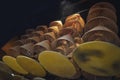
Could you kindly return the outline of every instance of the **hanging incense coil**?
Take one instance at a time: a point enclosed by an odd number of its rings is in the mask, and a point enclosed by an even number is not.
[[[39,37],[43,35],[45,33],[42,31],[35,31],[31,33],[31,36],[34,36]]]
[[[33,43],[27,43],[29,44],[25,44],[21,46],[20,47],[20,52],[21,54],[29,57],[33,57],[34,53],[33,49],[34,45]]]
[[[40,39],[41,41],[48,40],[51,42],[53,42],[56,38],[55,34],[53,33],[55,32],[49,32],[44,34],[40,37]]]
[[[14,44],[16,45],[14,46],[20,46],[25,44],[25,40],[18,40],[17,41],[16,40]]]
[[[66,22],[70,20],[77,20],[81,17],[80,14],[74,14],[67,16],[67,18],[65,19],[65,23]]]
[[[50,22],[49,26],[51,27],[52,26],[58,26],[59,31],[60,30],[63,28],[63,24],[61,20],[56,20],[58,21],[54,21]]]
[[[18,57],[16,56],[20,55],[20,46],[17,46],[10,48],[8,53],[6,54],[14,57]]]
[[[95,4],[89,9],[91,10],[95,8],[107,8],[113,11],[114,12],[116,12],[116,9],[112,3],[106,2],[99,2]]]
[[[30,34],[36,30],[32,29],[28,29],[24,32],[27,34]]]
[[[74,41],[71,35],[67,34],[68,35],[65,35],[59,38],[53,42],[52,43],[52,47],[53,51],[55,48],[55,51],[59,50],[57,51],[61,52],[59,51],[64,52],[63,54],[67,55],[71,53],[74,48],[75,48]]]
[[[75,37],[80,35],[79,34],[76,30],[71,27],[65,27],[67,28],[63,28],[62,31],[61,29],[59,35],[62,36],[69,34],[73,36],[71,37]]]
[[[52,42],[52,47],[53,49],[59,46],[63,46],[62,45],[69,47],[74,44],[74,41],[71,35],[69,34],[62,36],[57,39],[56,40]]]
[[[55,37],[59,37],[59,30],[58,26],[52,26],[48,28],[48,32],[55,32],[53,33],[57,36]]]
[[[93,18],[88,21],[85,26],[84,31],[85,32],[86,32],[91,29],[95,27],[100,25],[101,27],[104,26],[112,31],[116,33],[118,33],[118,27],[116,23],[112,20],[106,17],[100,16]]]
[[[48,40],[43,40],[45,41],[42,41],[38,43],[37,42],[34,46],[34,53],[38,55],[39,53],[46,50],[50,50],[51,49],[50,46],[51,48],[50,43]]]
[[[40,42],[40,38],[38,37],[31,37],[25,40],[26,43],[33,43],[34,44]]]
[[[98,26],[94,28],[85,33],[82,37],[83,41],[85,42],[97,40],[109,42],[119,46],[120,44],[120,39],[119,38],[115,33],[103,26]]]
[[[105,8],[97,8],[90,10],[87,17],[87,21],[89,21],[89,20],[98,16],[103,16],[109,18],[115,22],[116,23],[117,22],[117,18],[116,13],[109,9]],[[109,14],[108,15],[108,13],[109,13]]]
[[[46,33],[48,32],[48,28],[47,25],[40,25],[36,27],[36,31],[44,31],[42,32]]]
[[[71,20],[67,22],[63,25],[66,27],[73,27],[71,28],[76,29],[77,32],[81,32],[82,31],[84,27],[82,27],[80,22],[77,20]]]
[[[74,14],[69,16],[65,19],[65,23],[64,26],[67,27],[72,26],[72,23],[74,23],[78,21],[82,28],[84,28],[85,22],[81,16],[80,14]]]

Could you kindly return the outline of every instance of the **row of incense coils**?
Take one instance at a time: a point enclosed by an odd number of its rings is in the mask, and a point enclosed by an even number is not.
[[[65,20],[64,25],[59,19],[58,21],[54,21],[49,24],[49,27],[45,25],[41,25],[36,27],[36,29],[30,29],[26,30],[26,33],[20,37],[20,39],[16,41],[15,42],[13,47],[9,49],[9,51],[7,54],[15,57],[22,54],[23,55],[33,58],[37,59],[39,53],[46,50],[51,50],[61,52],[61,53],[69,58],[71,58],[72,55],[71,54],[74,49],[82,43],[85,42],[97,40],[109,42],[114,44],[120,46],[120,40],[117,34],[118,32],[117,21],[116,10],[112,4],[105,2],[99,2],[101,3],[97,3],[91,7],[88,13],[86,24],[85,23],[81,16],[79,14],[75,14],[68,16]],[[109,77],[100,77],[89,74],[83,71],[82,70],[82,75],[88,80],[110,80],[113,78]]]
[[[65,24],[64,26],[60,20],[58,21],[54,21],[50,23],[49,27],[48,27],[45,25],[41,25],[36,27],[36,29],[27,29],[25,34],[21,36],[20,40],[15,41],[14,46],[11,48],[10,48],[8,53],[7,54],[15,57],[21,54],[29,57],[37,59],[38,54],[43,51],[47,50],[51,50],[60,52],[64,54],[65,55],[69,55],[72,51],[76,47],[81,43],[82,43],[82,40],[80,36],[80,32],[81,32],[83,28],[85,23],[84,22],[84,21],[79,14],[75,14],[71,15],[66,18]]]
[[[117,19],[116,10],[114,6],[110,3],[104,2],[100,2],[95,4],[90,8],[90,9],[88,13],[88,15],[86,19],[86,23],[84,29],[84,35],[82,37],[83,41],[85,42],[98,40],[101,41],[109,42],[114,44],[118,46],[120,46],[120,39],[118,35],[117,36],[118,32]],[[83,71],[82,73],[84,77],[88,80],[113,80],[112,77],[101,77],[90,74]]]
[[[84,35],[82,37],[84,41],[84,42],[97,40],[109,42],[114,44],[118,46],[120,46],[120,39],[118,35],[117,36],[118,32],[118,29],[119,31],[117,24],[117,18],[116,11],[115,7],[111,4],[106,2],[100,2],[95,4],[90,8],[90,9],[88,13],[87,19],[86,20],[86,24],[84,30]]]

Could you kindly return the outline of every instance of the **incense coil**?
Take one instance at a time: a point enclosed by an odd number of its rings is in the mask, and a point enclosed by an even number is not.
[[[107,8],[113,11],[114,12],[116,12],[116,9],[112,3],[106,2],[99,2],[95,4],[89,9],[91,10],[95,8]]]
[[[116,23],[117,22],[117,18],[116,13],[109,9],[105,8],[97,8],[90,10],[87,17],[87,21],[89,21],[89,20],[98,16],[103,16],[109,18],[115,22]],[[108,15],[108,13],[109,13],[109,14]]]
[[[68,54],[68,51],[67,51],[70,47],[70,46],[74,45],[74,41],[71,35],[70,34],[66,34],[68,35],[65,35],[61,37],[60,37],[54,41],[52,43],[52,48],[54,49],[60,46],[64,46],[64,48],[67,52],[65,53]]]
[[[63,24],[61,20],[56,20],[58,21],[54,21],[50,22],[49,26],[51,27],[52,26],[58,26],[58,27],[60,31],[63,27]]]
[[[48,28],[48,32],[55,32],[53,33],[57,36],[55,37],[59,37],[59,30],[58,26],[52,26]]]
[[[20,47],[20,52],[21,54],[29,57],[33,57],[34,55],[33,46],[35,45],[32,43],[27,43],[29,44],[25,44],[21,46]]]
[[[80,22],[77,20],[71,20],[67,22],[63,25],[66,27],[73,27],[71,28],[76,29],[77,32],[81,32],[82,31],[84,27],[82,27]]]
[[[67,28],[63,28],[62,31],[61,29],[59,35],[62,36],[69,34],[73,36],[71,37],[74,37],[79,36],[79,32],[78,32],[74,29],[71,27],[65,27]]]
[[[74,14],[67,16],[67,18],[65,19],[65,23],[66,22],[70,20],[77,20],[81,17],[80,14]]]
[[[83,41],[85,42],[97,40],[109,42],[119,46],[120,44],[120,39],[119,38],[115,33],[103,26],[98,26],[94,28],[85,33],[82,37]]]
[[[118,27],[116,23],[112,20],[106,17],[100,16],[93,18],[88,21],[85,26],[84,31],[85,32],[86,32],[91,29],[97,26],[102,26],[100,27],[104,26],[112,31],[116,33],[118,33]]]
[[[61,45],[63,46],[59,46],[54,49],[54,51],[60,52],[61,54],[66,55],[67,51],[65,46]]]
[[[6,54],[14,57],[18,57],[16,56],[20,55],[20,46],[15,46],[11,48],[10,48],[8,53]]]
[[[74,15],[67,16],[66,20],[65,18],[65,22],[64,26],[67,27],[72,26],[72,23],[74,23],[78,21],[82,28],[84,28],[85,22],[81,16],[79,15],[81,14],[72,14]]]
[[[41,41],[48,40],[51,42],[53,42],[56,38],[55,34],[53,33],[55,32],[49,32],[44,34],[40,37],[40,39]]]
[[[36,31],[44,31],[42,32],[46,33],[48,32],[48,28],[47,25],[40,25],[36,27]]]
[[[34,46],[34,53],[37,54],[38,54],[43,51],[47,50],[51,50],[50,46],[51,48],[50,43],[48,40],[43,40],[45,41],[42,41],[38,43],[37,42]]]
[[[58,46],[64,45],[67,46],[65,45],[71,46],[71,44],[74,44],[74,41],[71,35],[69,34],[62,36],[57,39],[52,43],[52,47],[54,48]],[[69,41],[69,45],[68,43]],[[67,41],[68,41],[68,42],[67,43]]]
[[[26,43],[33,43],[34,44],[40,42],[40,38],[38,37],[31,37],[25,40]]]
[[[16,40],[14,44],[16,45],[14,46],[20,46],[25,44],[25,40],[18,40],[17,41]]]

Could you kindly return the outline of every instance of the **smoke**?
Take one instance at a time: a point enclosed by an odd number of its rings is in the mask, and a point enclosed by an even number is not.
[[[61,14],[61,18],[63,19],[67,16],[73,13],[74,13],[74,5],[68,0],[63,0],[60,5],[61,12],[60,10]]]

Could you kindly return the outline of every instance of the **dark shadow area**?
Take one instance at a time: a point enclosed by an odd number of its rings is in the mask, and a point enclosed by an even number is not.
[[[1,26],[0,33],[0,38],[1,36],[0,43],[0,47],[6,43],[7,41],[13,37],[21,34],[24,33],[25,30],[29,28],[34,28],[38,25],[42,25],[44,24],[49,25],[49,24],[51,21],[61,19],[64,23],[64,19],[69,15],[86,9],[89,10],[90,7],[95,3],[101,1],[105,1],[110,2],[116,7],[117,11],[118,21],[118,25],[120,25],[119,20],[120,22],[120,18],[119,14],[120,10],[119,8],[120,2],[119,0],[51,0],[53,1],[47,0],[14,0],[4,0],[0,3],[2,3],[1,8],[1,13],[0,17],[1,21],[0,26]],[[85,19],[87,14],[87,11],[85,11],[80,13],[83,18]]]

